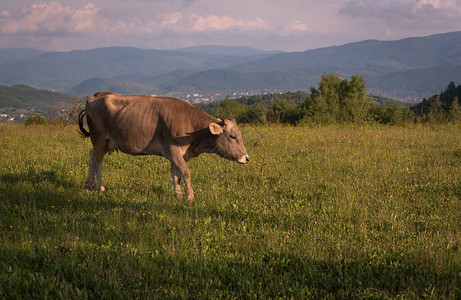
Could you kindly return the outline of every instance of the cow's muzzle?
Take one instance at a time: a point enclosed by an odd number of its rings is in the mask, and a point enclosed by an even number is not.
[[[250,161],[250,157],[247,155],[243,155],[245,156],[241,156],[238,160],[238,163],[243,164],[245,164],[249,162]]]

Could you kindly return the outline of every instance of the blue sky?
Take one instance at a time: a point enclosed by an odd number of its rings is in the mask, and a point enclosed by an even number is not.
[[[306,0],[129,0],[0,0],[0,48],[25,47],[56,51],[64,51],[112,46],[128,46],[158,49],[172,49],[189,46],[210,44],[247,46],[267,50],[300,51],[368,39],[391,40],[461,30],[461,0],[324,0],[320,1]]]

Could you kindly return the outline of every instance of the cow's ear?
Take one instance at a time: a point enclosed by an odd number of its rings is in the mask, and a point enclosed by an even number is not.
[[[218,135],[223,133],[223,131],[222,127],[218,124],[214,123],[210,123],[209,126],[210,132],[214,135]]]
[[[224,125],[229,126],[227,127],[232,127],[230,126],[236,125],[236,120],[234,119],[225,119],[224,121]]]

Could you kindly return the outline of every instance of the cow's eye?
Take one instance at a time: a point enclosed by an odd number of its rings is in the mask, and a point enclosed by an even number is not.
[[[230,138],[236,140],[236,136],[232,135],[230,135]]]

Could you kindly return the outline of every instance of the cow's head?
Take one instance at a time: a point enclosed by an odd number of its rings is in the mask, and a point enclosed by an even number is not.
[[[222,157],[227,159],[236,161],[242,164],[248,163],[250,160],[242,140],[242,135],[240,131],[237,127],[235,120],[225,119],[221,124],[215,123],[209,123],[209,129],[212,135],[216,136],[216,142],[212,150],[212,152],[217,154]]]

